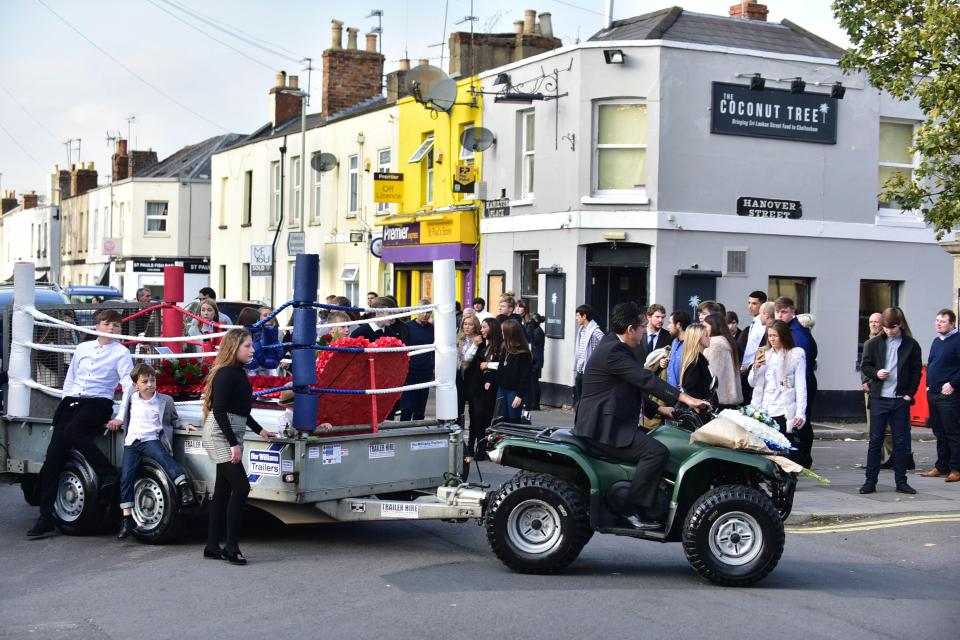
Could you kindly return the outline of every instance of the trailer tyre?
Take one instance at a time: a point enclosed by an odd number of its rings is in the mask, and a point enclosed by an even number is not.
[[[135,523],[134,535],[139,541],[149,544],[163,544],[173,540],[180,534],[182,517],[180,511],[179,491],[166,474],[157,464],[149,460],[143,460],[134,483],[134,495],[132,513]]]
[[[491,495],[485,521],[488,542],[495,555],[508,567],[520,573],[551,574],[562,570],[575,560],[592,535],[587,500],[581,491],[569,483],[549,475],[521,473],[505,483]]]
[[[741,587],[749,586],[767,576],[776,566],[782,554],[785,540],[783,523],[777,509],[766,494],[753,488],[736,485],[725,485],[713,489],[698,499],[689,511],[683,531],[683,548],[688,561],[699,575],[718,585]]]
[[[96,474],[83,457],[75,453],[67,461],[59,477],[57,492],[54,504],[54,514],[58,528],[64,533],[70,535],[85,535],[97,532],[101,528],[105,513],[100,503],[98,481]]]

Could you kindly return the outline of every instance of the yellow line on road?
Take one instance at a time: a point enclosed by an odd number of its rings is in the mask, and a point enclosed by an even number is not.
[[[925,515],[910,516],[869,522],[860,522],[820,527],[804,528],[793,527],[784,529],[788,533],[803,534],[839,533],[866,531],[879,529],[932,523],[955,522],[960,522],[960,514],[931,514]]]

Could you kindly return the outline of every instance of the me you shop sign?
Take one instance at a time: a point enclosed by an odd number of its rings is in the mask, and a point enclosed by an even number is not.
[[[813,93],[794,93],[785,89],[751,90],[748,85],[714,82],[712,86],[711,113],[711,132],[718,134],[773,138],[788,140],[826,144],[836,144],[838,100],[825,94]]]

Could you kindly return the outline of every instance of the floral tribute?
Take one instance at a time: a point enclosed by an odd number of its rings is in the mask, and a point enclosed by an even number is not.
[[[187,399],[198,396],[203,390],[205,379],[211,368],[209,363],[190,359],[163,359],[156,367],[157,391],[172,396],[176,399]]]

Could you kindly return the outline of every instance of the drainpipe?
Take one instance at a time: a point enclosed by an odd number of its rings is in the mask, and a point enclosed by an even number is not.
[[[280,148],[280,181],[279,188],[280,192],[279,215],[277,226],[272,244],[271,261],[271,269],[270,286],[271,296],[269,304],[273,305],[276,298],[275,293],[276,271],[276,252],[278,239],[281,231],[284,218],[284,173],[285,155],[287,151],[287,137],[285,134],[283,144]],[[272,200],[272,192],[270,196]]]

